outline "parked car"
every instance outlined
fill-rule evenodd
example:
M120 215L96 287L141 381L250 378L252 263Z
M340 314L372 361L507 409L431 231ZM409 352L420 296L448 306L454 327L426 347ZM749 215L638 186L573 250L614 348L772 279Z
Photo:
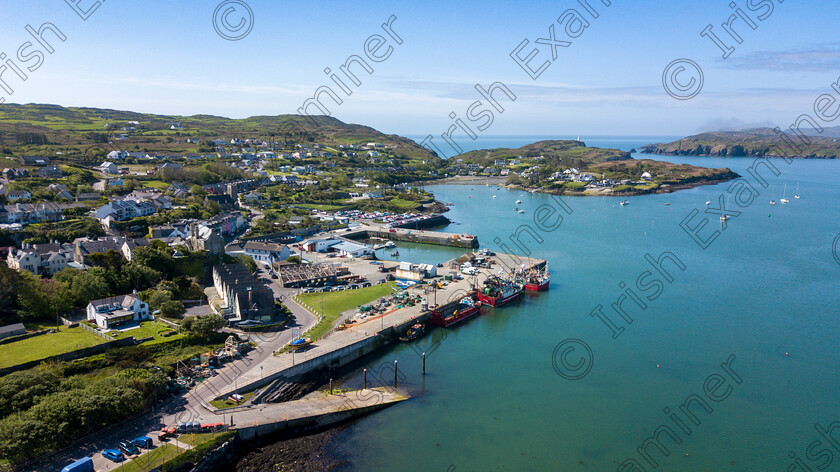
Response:
M351 284L346 287L347 290L358 289L359 287L359 285L355 284Z
M312 293L317 291L317 289L313 287L305 287L302 292L305 293Z
M364 288L365 287L370 287L372 284L369 282L364 282L360 284L360 287Z
M319 292L330 292L332 289L332 287L328 286L327 286L320 288Z
M158 437L160 441L162 441L170 437L174 436L176 432L176 428L174 427L163 427L159 433L158 432Z
M102 452L102 456L114 462L120 462L124 460L124 456L120 451L113 449L107 449Z
M119 446L119 450L129 455L138 455L140 452L138 448L131 441L123 440L125 441L120 441Z
M143 436L136 438L131 441L135 446L145 449L150 449L153 447L153 443L152 439L146 436Z

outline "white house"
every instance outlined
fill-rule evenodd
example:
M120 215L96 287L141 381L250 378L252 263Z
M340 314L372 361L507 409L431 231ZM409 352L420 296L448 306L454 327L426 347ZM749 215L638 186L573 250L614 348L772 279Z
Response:
M642 180L646 180L647 181L652 180L652 175L648 172L644 172L643 174L642 172L641 178Z
M373 191L371 192L367 192L362 194L363 199L364 198L371 199L378 199L383 198L384 194L380 191Z
M73 262L73 256L72 245L64 246L54 243L46 243L44 244L36 244L30 247L27 243L23 249L11 248L6 260L8 267L17 270L25 270L37 275L52 275L67 267L69 263Z
M129 157L127 151L116 150L108 153L107 157L108 159L117 160L123 160Z
M151 320L148 304L142 301L136 293L91 301L87 307L87 320L91 321L95 321L96 325L103 329L109 329L132 321Z
M250 241L244 245L244 251L246 255L252 257L255 261L267 264L271 264L275 262L284 261L290 257L290 251L288 246L279 244Z
M106 161L99 165L98 168L99 171L110 174L118 174L118 167L115 163Z

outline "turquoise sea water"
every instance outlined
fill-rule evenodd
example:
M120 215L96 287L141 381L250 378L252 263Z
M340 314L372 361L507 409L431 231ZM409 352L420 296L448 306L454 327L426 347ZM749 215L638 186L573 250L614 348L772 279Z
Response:
M817 462L806 458L805 448L820 437L813 425L840 421L840 350L836 347L840 336L840 267L831 249L840 229L840 161L794 161L791 165L775 160L781 176L768 178L771 186L737 216L707 249L702 249L678 225L695 207L703 215L706 200L713 200L731 184L727 183L665 194L634 197L623 208L615 198L564 197L572 212L554 232L538 232L544 243L521 237L533 256L548 259L552 273L550 290L503 308L484 311L480 317L445 333L438 329L419 342L429 353L425 378L420 375L420 358L411 346L400 345L368 363L371 371L398 360L405 384L417 394L411 400L365 418L339 434L330 447L352 464L345 470L454 471L613 471L631 457L649 470L716 471L788 470L793 452L815 471ZM427 186L440 200L454 202L451 231L478 234L483 247L500 250L494 239L507 240L523 223L534 227L533 212L541 205L553 205L551 196L478 186ZM635 289L637 277L652 268L643 256L657 257L668 250L686 267L665 266L674 279L669 284L660 274L661 294L642 309L629 300L622 305L634 322L628 325L610 307L624 292L621 283ZM554 349L561 341L574 338L585 342L592 351L592 370L580 380L565 380L553 369ZM680 430L664 411L676 412L690 394L702 397L714 411L693 410L700 424L690 424L691 435ZM636 156L728 168L746 176L753 159ZM644 461L637 450L663 424L679 433L680 445L660 435L670 454L647 448L658 469ZM589 145L627 149L672 138L580 138ZM704 394L704 382L718 382L722 377L732 389L725 401L713 402ZM609 327L589 314L599 305L625 331L614 340ZM476 147L516 146L540 139L501 137ZM452 249L422 249L423 262L429 262L438 250L442 261L452 257ZM785 183L791 204L769 206L770 197L779 200ZM739 385L719 365L734 355L730 369L743 381ZM722 229L718 216L709 213L708 231ZM511 211L519 198L527 214ZM837 470L840 454L835 450L831 470ZM801 199L792 199L798 182ZM572 362L583 350L568 354Z

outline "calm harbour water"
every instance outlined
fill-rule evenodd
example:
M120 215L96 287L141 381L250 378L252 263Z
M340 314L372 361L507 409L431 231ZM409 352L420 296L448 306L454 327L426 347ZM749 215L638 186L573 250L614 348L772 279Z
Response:
M338 434L330 449L350 462L349 471L546 471L613 471L628 457L641 461L637 448L662 424L677 428L662 410L676 410L690 394L703 395L704 382L734 353L732 368L742 380L724 401L712 404L713 413L700 412L690 435L681 433L681 445L662 438L671 455L649 450L661 469L687 471L727 471L787 470L791 451L804 458L807 445L819 438L813 423L827 424L840 419L836 392L840 390L840 312L840 266L831 253L833 241L840 230L840 162L795 160L790 166L777 159L780 176L768 179L772 184L703 251L678 225L696 207L702 214L706 201L727 189L728 183L665 194L634 197L623 208L616 198L564 197L573 211L553 233L540 232L543 244L522 238L535 257L548 259L552 274L551 289L506 307L483 311L481 316L444 334L439 329L419 342L429 351L433 340L441 342L428 356L426 377L420 375L420 358L412 347L401 344L368 363L369 370L398 359L406 384L418 393L413 399L370 416ZM427 186L441 200L455 203L448 215L454 224L445 230L478 234L482 247L498 250L493 238L507 239L521 224L532 224L534 208L551 202L551 196L480 186ZM589 314L600 303L617 323L621 320L609 307L623 292L620 282L634 287L637 277L650 268L644 254L656 257L667 250L676 255L685 266L684 272L668 265L674 279L644 311L631 302L623 305L634 320L616 340L603 323ZM590 346L594 360L592 370L581 380L565 380L555 372L552 362L555 345L568 338L580 338ZM752 159L635 156L731 169L745 176ZM401 259L429 262L454 258L452 248L416 247L401 252ZM672 138L581 138L590 146L629 148ZM517 146L541 139L537 137L492 137L476 143L475 148ZM769 206L770 197L779 200L785 183L791 204ZM710 215L709 229L721 226L717 215ZM518 198L526 214L512 211ZM802 199L792 199L798 183Z

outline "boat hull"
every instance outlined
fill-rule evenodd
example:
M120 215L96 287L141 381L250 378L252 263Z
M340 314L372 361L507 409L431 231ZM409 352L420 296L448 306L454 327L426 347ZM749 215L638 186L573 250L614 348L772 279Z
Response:
M486 304L493 307L498 307L506 304L518 298L522 292L521 288L511 294L504 296L493 297L479 293L478 298L481 303Z
M450 316L445 318L441 312L433 309L429 322L435 325L446 327L451 327L461 322L471 318L480 313L480 303L477 303L473 306L461 311L456 315Z
M547 290L549 286L549 279L540 283L526 283L524 287L525 290L534 292Z

